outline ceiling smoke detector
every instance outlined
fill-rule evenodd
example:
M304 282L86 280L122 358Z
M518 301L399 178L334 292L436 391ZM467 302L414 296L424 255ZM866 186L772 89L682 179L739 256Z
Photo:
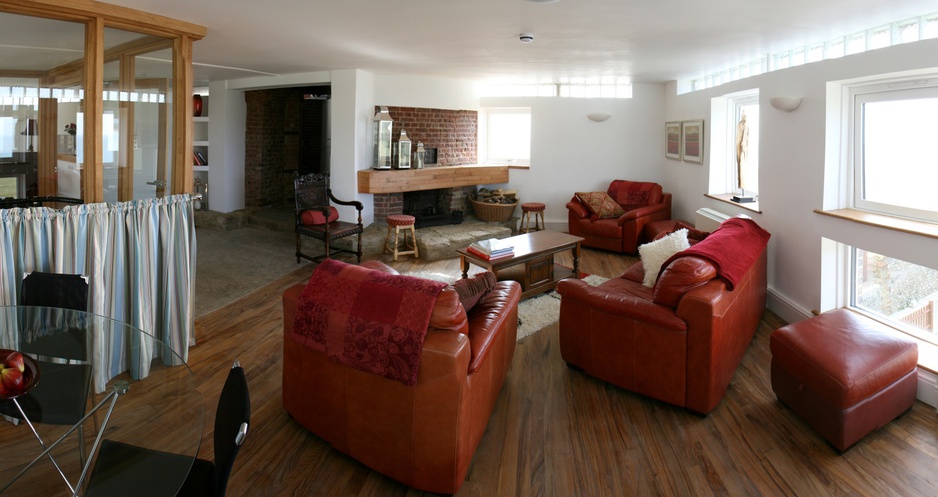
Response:
M534 35L529 33L521 33L519 36L520 41L523 43L530 43L534 41Z

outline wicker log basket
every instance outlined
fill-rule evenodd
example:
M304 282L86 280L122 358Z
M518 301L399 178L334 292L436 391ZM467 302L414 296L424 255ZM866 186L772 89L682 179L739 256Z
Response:
M491 190L482 187L477 193L475 198L468 198L477 219L488 222L506 222L512 219L515 210L519 203L516 190L503 190L501 189Z

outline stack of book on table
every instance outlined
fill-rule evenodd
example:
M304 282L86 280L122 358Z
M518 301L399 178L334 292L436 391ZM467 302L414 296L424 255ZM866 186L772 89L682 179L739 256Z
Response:
M471 243L467 250L474 255L485 260L492 260L510 257L514 256L513 246L508 242L494 238Z

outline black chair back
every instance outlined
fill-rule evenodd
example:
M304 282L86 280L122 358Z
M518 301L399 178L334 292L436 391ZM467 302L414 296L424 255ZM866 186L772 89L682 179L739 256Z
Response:
M329 190L330 186L330 176L326 173L312 173L304 175L294 174L295 207L298 216L305 210L320 208L328 209L330 202ZM297 217L297 222L299 225L299 217Z
M35 271L26 275L22 282L21 295L21 301L22 305L53 307L84 311L88 311L88 299L89 287L87 282L82 275L53 273Z
M236 456L247 433L250 420L250 401L248 388L243 368L236 362L229 372L228 377L219 398L216 414L214 430L214 447L215 457L214 474L216 497L224 497L228 481Z

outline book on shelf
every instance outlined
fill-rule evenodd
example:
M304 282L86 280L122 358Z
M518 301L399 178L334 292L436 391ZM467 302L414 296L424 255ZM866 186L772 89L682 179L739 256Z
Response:
M479 253L493 257L509 253L513 253L513 245L505 241L494 238L471 243L469 248L474 249Z
M204 154L200 151L197 150L193 152L198 159L200 161L198 165L208 165L208 163L207 159Z
M196 152L193 151L192 157L193 163L194 166L205 165L201 163L200 162L199 158L196 153Z
M471 246L466 249L472 255L484 260L489 261L498 260L513 257L515 253L512 251L504 252L497 254L489 254L479 251Z

